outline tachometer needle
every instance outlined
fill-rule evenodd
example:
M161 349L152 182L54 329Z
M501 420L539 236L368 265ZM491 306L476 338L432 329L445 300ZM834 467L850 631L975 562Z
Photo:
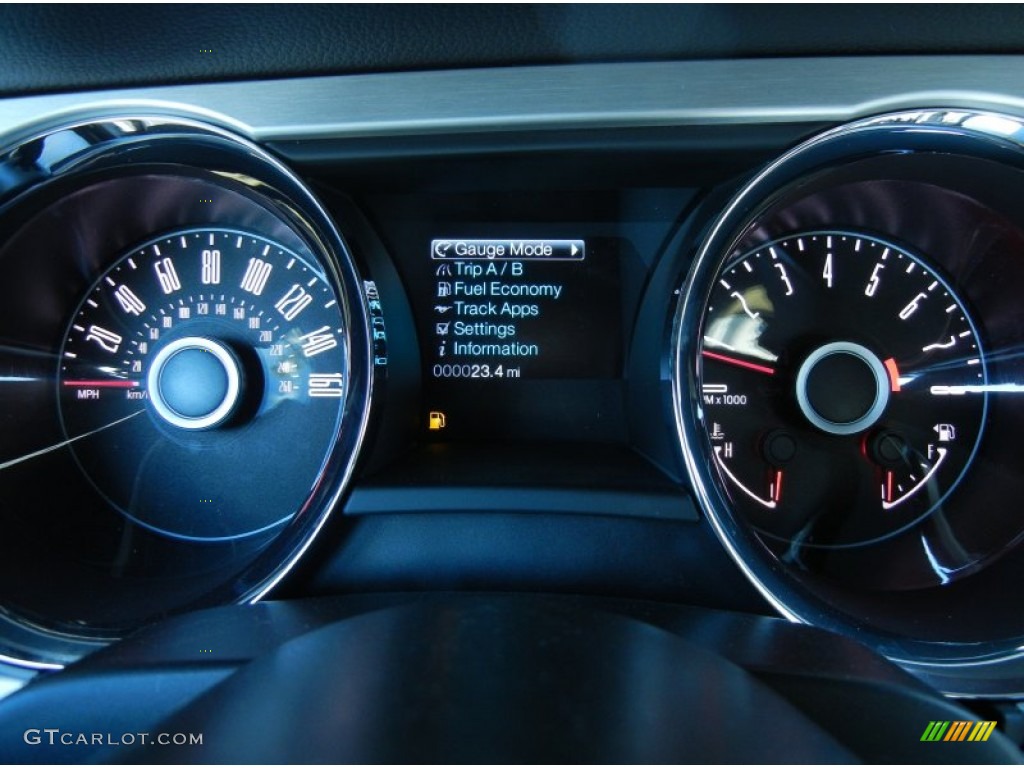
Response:
M771 375L775 375L775 369L733 357L706 350L701 351L702 356L739 367Z
M783 478L783 470L775 470L774 478L770 485L770 497L775 503L779 503L781 500L781 493Z
M892 392L897 392L901 391L901 379L899 370L896 361L891 357L886 359L883 363L889 376L890 382L890 387Z

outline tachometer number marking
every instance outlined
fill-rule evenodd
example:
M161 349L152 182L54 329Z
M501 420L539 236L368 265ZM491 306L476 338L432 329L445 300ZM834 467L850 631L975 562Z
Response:
M922 347L922 352L927 352L940 349L947 349L953 347L956 343L956 336L950 335L948 342L940 343L938 342Z
M736 291L735 291L730 294L730 296L736 298L741 305L744 312L752 319L756 319L759 317L759 313L751 310L743 296L743 295Z
M921 301L927 298L927 293L919 292L899 313L898 317L902 320L908 320L919 308Z
M869 279L868 283L865 288L864 294L869 297L873 297L875 294L880 284L880 274L885 265L879 262L875 264Z
M784 265L780 263L776 262L772 265L780 272L780 278L786 289L785 296L791 296L794 292L793 288ZM774 248L773 251L773 258L774 256Z

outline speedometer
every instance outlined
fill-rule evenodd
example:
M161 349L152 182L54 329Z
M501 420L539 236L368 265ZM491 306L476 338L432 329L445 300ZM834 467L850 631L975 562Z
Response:
M67 664L103 642L176 610L258 600L291 571L346 494L368 426L376 369L386 366L384 308L375 282L362 272L334 222L302 181L259 147L220 129L185 119L130 116L54 127L0 150L0 418L0 492L5 518L0 544L0 656L32 665Z
M285 521L302 506L334 441L347 377L346 329L337 298L321 270L296 253L264 237L238 230L202 228L170 232L124 255L100 277L73 316L60 357L59 396L63 429L85 475L114 507L135 521L163 535L201 540L231 539L256 533Z
M983 432L987 402L985 358L978 332L964 303L950 285L924 257L865 233L850 231L806 231L775 240L733 259L720 271L703 319L700 386L707 435L733 501L764 534L807 547L840 547L869 543L903 530L940 505L969 468Z

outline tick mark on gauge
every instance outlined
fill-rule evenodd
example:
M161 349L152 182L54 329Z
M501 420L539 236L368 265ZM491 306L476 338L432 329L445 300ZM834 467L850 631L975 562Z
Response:
M63 385L67 387L98 388L132 389L140 386L139 381L117 380L64 380Z

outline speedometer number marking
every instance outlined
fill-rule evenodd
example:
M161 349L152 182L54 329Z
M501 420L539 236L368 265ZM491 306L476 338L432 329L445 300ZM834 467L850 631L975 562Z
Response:
M181 283L173 261L169 258L163 258L154 263L154 268L162 292L166 295L173 293L181 288Z
M308 393L310 397L339 398L343 395L343 374L339 373L321 373L319 374L310 374L308 381Z
M147 307L127 285L120 285L114 292L115 297L123 311L129 314L137 316L141 315Z
M123 337L102 327L91 325L84 339L95 343L105 351L113 354L117 352L123 340Z
M274 306L286 321L293 321L313 301L313 297L299 284L294 284Z
M205 285L216 285L220 283L221 279L221 251L217 249L204 249L201 254L201 282ZM239 248L241 244L241 238L239 238Z
M300 339L303 355L308 358L313 357L336 347L338 342L334 335L330 331L329 326L324 326L316 330L300 336Z
M249 260L248 265L240 284L241 289L249 292L256 296L260 296L265 288L272 272L273 265L266 262L260 258L253 257Z

